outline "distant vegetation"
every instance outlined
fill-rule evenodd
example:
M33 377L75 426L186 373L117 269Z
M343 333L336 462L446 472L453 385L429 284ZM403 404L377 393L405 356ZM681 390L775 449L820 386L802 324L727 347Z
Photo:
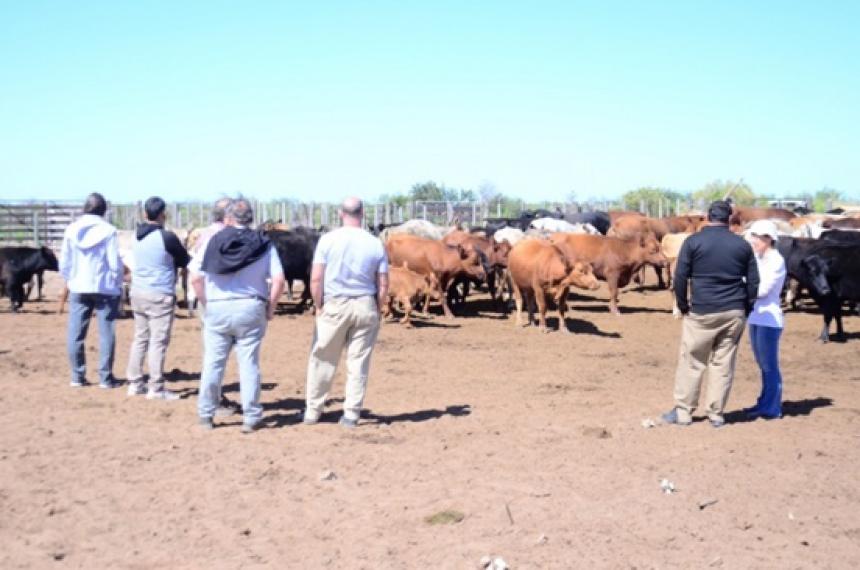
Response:
M643 205L651 214L661 211L667 212L680 202L683 209L692 204L694 208L722 198L733 187L732 199L739 205L766 205L769 200L778 199L806 200L815 211L823 212L833 203L847 199L843 192L829 187L803 193L779 195L758 194L746 183L737 184L730 180L714 180L695 190L682 191L666 188L646 186L627 191L619 199L607 201L611 206L638 211ZM485 183L474 189L448 187L433 180L414 184L407 193L384 194L379 197L379 202L389 202L403 207L410 202L426 201L435 202L460 202L477 201L486 202L506 215L518 211L523 204L548 208L563 203L581 203L599 204L605 201L599 198L578 199L577 194L572 191L564 202L545 202L533 203L528 199L505 195L490 183Z

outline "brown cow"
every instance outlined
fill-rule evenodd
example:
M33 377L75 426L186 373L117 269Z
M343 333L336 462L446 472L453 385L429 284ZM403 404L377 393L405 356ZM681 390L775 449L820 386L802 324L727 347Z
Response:
M610 311L616 315L620 315L618 304L619 289L627 285L634 273L646 263L662 267L666 266L667 260L660 250L660 244L651 236L640 236L639 238L623 239L613 237L557 233L550 236L550 242L556 245L570 262L584 262L591 263L596 277L607 282L610 296Z
M616 219L606 236L624 239L636 239L642 236L655 239L658 243L671 232L665 218L658 219L642 216L623 216ZM666 287L661 266L654 266L658 281L658 286L661 290ZM635 276L634 280L642 286L645 282L645 269L647 265L643 265L639 272Z
M434 273L420 274L409 269L405 262L402 267L389 267L389 282L388 301L382 310L384 318L393 314L394 302L398 302L404 315L400 322L411 327L410 319L413 304L423 297L425 301L425 315L426 313L426 302L431 297L438 301L442 301L438 282Z
M498 242L494 239L483 234L472 233L459 230L454 230L442 238L442 243L451 246L459 245L467 248L472 247L483 254L482 262L486 273L487 286L492 299L497 299L497 284L507 267L507 258L512 246L507 242ZM464 299L468 292L468 281L464 281Z
M544 332L549 332L546 325L547 299L551 297L557 305L559 316L559 330L569 332L565 323L565 315L567 307L567 296L571 286L593 290L600 287L590 264L582 262L569 262L558 248L542 240L524 240L515 246L509 256L509 271L517 310L514 323L517 327L521 321L523 301L527 302L528 312L528 325L532 323L533 304L537 305L539 316L539 329Z
M835 219L825 220L822 224L823 228L834 229L841 229L845 230L850 229L860 229L860 219L856 218L845 218L841 219Z
M701 222L706 218L702 215L687 214L689 215L680 215L661 218L662 222L666 225L669 233L691 233L695 232L700 222Z
M788 221L798 216L792 212L781 208L773 208L741 207L732 205L733 213L730 219L730 225L735 226L743 226L750 222L762 219L775 219Z
M615 220L621 217L626 216L633 216L644 217L644 214L636 211L618 210L609 210L607 213L610 219L610 223L614 224Z
M447 299L443 296L455 278L461 275L482 281L486 278L479 253L473 247L449 246L437 241L406 234L392 234L386 244L390 265L401 266L407 262L410 269L421 274L434 274L438 282L442 301L443 314L449 317L453 316Z

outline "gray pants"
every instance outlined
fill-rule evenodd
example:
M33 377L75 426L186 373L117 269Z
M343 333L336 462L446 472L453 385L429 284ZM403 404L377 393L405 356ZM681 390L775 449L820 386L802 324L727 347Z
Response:
M212 418L220 401L223 376L231 348L235 345L240 379L240 392L245 424L254 425L262 419L262 407L259 402L261 381L259 365L259 352L267 326L265 301L256 299L240 299L224 301L209 301L205 309L204 324L204 357L198 401L198 413L201 418Z
M746 319L743 310L732 310L723 312L700 315L689 313L684 317L674 393L675 405L679 419L688 422L697 406L704 374L708 371L708 387L706 397L706 412L710 419L721 419L726 405L733 380L736 362L738 344L742 335Z
M69 297L69 307L67 338L67 348L71 369L71 382L84 382L86 369L85 342L92 314L96 313L99 330L99 378L101 383L106 385L113 381L112 371L115 346L115 322L118 316L119 297L92 293L71 293Z
M337 298L326 301L317 317L307 372L306 407L305 418L318 419L324 407L342 352L346 349L346 362L347 374L344 404L344 417L358 421L365 397L371 358L380 325L379 314L375 298L371 296L356 298Z
M142 384L144 376L143 371L144 359L148 360L149 374L148 387L150 391L159 391L164 388L163 369L170 338L174 316L175 296L155 292L131 289L131 305L134 317L134 337L131 345L127 373L129 383L134 386Z

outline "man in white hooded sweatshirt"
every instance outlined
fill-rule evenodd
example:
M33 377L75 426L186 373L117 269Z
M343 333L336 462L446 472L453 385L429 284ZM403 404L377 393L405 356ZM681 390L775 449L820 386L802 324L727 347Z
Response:
M61 249L60 272L68 287L70 304L67 339L67 346L71 369L71 387L82 387L86 385L85 341L92 313L96 313L99 330L99 371L100 387L108 389L118 387L112 372L115 344L115 323L118 313L124 265L120 259L116 228L103 219L107 209L106 201L101 194L93 193L88 196L83 209L84 215L66 228Z

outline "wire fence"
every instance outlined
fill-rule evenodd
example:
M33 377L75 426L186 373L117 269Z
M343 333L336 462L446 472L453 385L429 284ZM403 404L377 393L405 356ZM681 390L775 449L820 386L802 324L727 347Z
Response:
M471 226L482 226L488 219L517 217L528 211L544 210L554 215L600 210L624 209L624 204L618 201L560 202L532 202L505 199L494 201L398 201L365 204L365 224L369 227L401 223L411 219L421 219L442 225L455 223ZM9 200L0 202L0 243L28 243L56 246L61 239L64 229L82 213L82 202ZM300 202L292 200L276 200L264 201L252 200L257 223L272 222L286 225L333 228L341 225L337 213L338 204L323 202ZM213 201L187 201L168 203L166 226L172 229L188 230L210 224ZM106 219L122 230L133 230L144 218L143 202L130 203L109 203ZM680 214L704 208L704 204L684 200L666 201L655 203L640 203L638 211L656 217Z

